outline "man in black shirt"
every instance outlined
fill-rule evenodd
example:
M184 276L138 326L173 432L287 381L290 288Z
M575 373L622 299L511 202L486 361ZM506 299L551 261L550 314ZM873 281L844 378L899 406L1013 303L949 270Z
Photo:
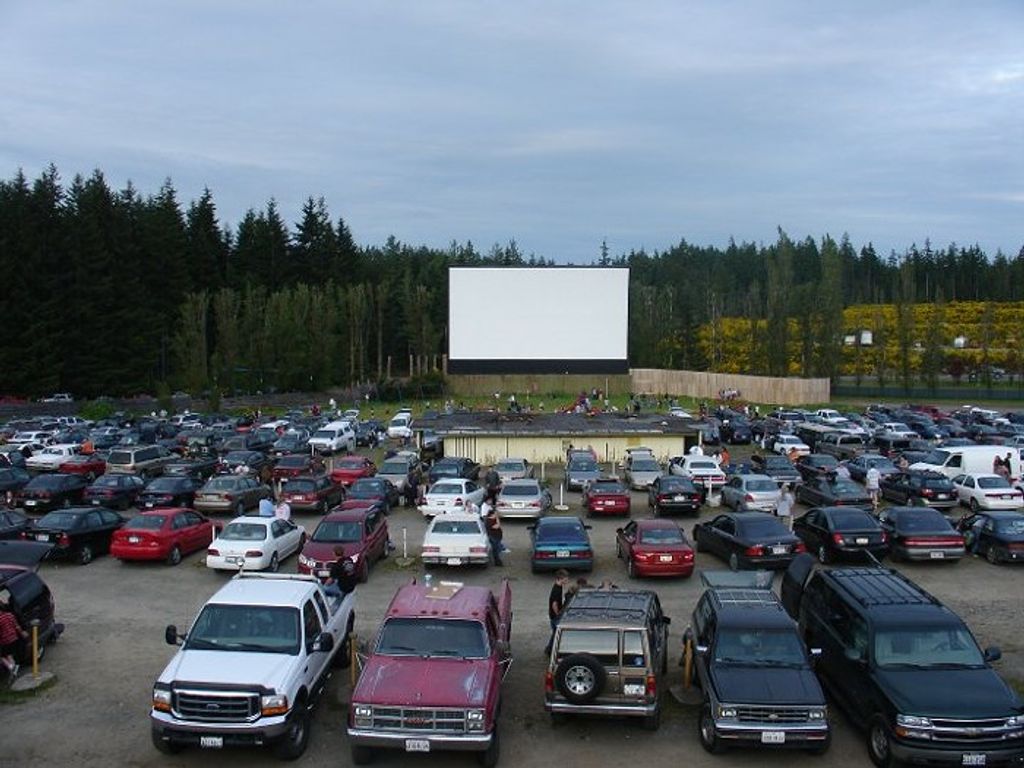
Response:
M554 634L564 606L565 588L568 582L569 577L568 572L563 569L560 569L555 572L555 580L550 593L548 601L549 620L551 628L551 635L545 650L545 654L550 655L552 649Z
M349 557L345 557L343 545L335 546L334 552L337 558L329 567L329 578L325 585L325 593L332 597L339 598L354 591L358 580L355 560Z

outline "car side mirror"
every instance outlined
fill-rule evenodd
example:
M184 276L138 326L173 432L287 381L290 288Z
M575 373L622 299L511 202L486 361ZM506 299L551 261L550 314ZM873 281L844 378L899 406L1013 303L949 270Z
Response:
M330 653L334 648L334 637L328 632L321 632L312 643L312 652L319 652Z
M1001 649L996 646L990 646L984 650L984 660L987 662L993 662L999 660L1001 657Z
M175 625L168 625L165 629L165 642L170 645L179 645L182 638L178 633Z

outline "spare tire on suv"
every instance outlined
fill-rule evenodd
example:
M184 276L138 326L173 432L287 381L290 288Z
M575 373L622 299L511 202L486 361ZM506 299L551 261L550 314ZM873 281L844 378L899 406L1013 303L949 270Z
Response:
M577 653L565 657L557 666L554 677L557 688L567 700L575 704L586 704L599 696L607 681L607 676L604 668L599 660L591 654Z

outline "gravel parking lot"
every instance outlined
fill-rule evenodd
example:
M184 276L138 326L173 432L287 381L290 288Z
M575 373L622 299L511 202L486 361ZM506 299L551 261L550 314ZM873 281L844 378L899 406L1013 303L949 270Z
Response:
M57 684L33 698L0 706L0 765L160 766L165 765L271 765L277 762L269 752L246 750L210 754L194 750L172 758L159 755L150 744L148 716L151 684L174 651L163 640L163 628L170 622L186 628L200 607L228 577L206 569L200 552L175 568L148 564L123 564L106 556L86 567L62 563L46 563L41 571L54 592L59 620L68 625L64 637L46 653L44 668L57 674ZM642 762L656 766L678 765L681 760L697 765L786 765L795 760L831 766L869 765L863 739L833 707L830 716L836 729L831 751L821 758L789 752L737 751L715 758L701 750L696 733L696 708L667 699L661 730L653 734L641 730L639 722L577 718L553 727L543 708L544 647L548 632L545 606L551 576L530 574L526 522L505 521L505 540L512 549L504 569L437 570L438 577L494 586L503 575L511 580L514 597L513 665L506 683L502 725L503 765L574 765ZM974 557L955 564L902 564L898 567L961 614L983 646L1000 645L1004 653L996 668L1020 688L1024 678L1024 641L1021 637L1023 569L993 566ZM597 563L591 581L611 576L617 584L656 589L673 624L670 629L675 650L700 591L699 579L629 582L623 564L615 558L614 533L622 518L592 520ZM348 671L338 671L317 711L310 746L302 762L318 765L350 765L348 742L344 732L350 688ZM421 573L418 568L400 569L392 558L378 564L358 593L356 632L362 639L373 635L396 586ZM383 751L376 760L379 765L476 765L471 754L415 755ZM390 516L391 537L400 548L402 529L406 528L411 553L417 553L426 525L417 510L397 509ZM645 495L633 493L633 517L648 516ZM710 555L697 555L697 570L726 567ZM311 533L318 519L310 514L294 516ZM579 514L579 494L569 494L569 514ZM295 571L296 558L289 558L282 570ZM680 520L689 535L693 520L684 518ZM549 466L548 478L554 483L560 478ZM702 518L715 513L705 507Z

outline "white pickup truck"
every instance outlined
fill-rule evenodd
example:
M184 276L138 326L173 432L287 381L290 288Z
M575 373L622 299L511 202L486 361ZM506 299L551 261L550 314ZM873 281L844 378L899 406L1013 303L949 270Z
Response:
M150 717L154 747L168 755L190 746L214 750L232 746L273 746L278 757L290 760L300 757L308 744L310 716L334 666L343 667L350 663L355 596L354 591L337 600L327 596L317 578L305 575L240 573L213 595L200 612L186 635L180 635L174 625L166 627L166 642L181 646L154 684Z

